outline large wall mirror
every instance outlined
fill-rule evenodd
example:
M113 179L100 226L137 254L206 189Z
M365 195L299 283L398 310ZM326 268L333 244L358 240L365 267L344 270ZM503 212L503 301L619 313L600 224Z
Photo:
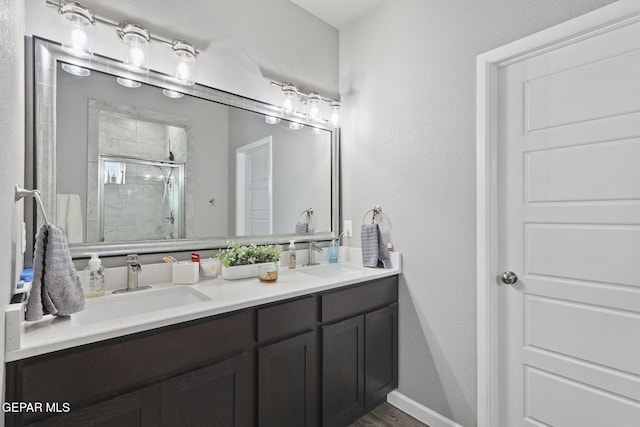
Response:
M70 56L56 43L34 37L34 186L42 191L44 206L50 221L65 228L73 257L81 257L90 252L113 255L135 252L146 253L219 248L231 240L241 243L281 243L293 238L300 241L327 240L339 225L339 134L327 124L308 124L282 115L279 107L199 85L188 87L179 86L164 75L151 71L146 75L133 75L117 61L95 55L90 61Z

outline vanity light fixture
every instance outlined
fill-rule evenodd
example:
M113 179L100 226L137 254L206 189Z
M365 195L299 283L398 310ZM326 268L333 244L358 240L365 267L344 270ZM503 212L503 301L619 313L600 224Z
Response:
M276 86L281 88L283 98L282 107L282 111L283 115L300 117L310 123L327 123L336 128L340 127L340 112L342 108L342 104L336 99L324 97L316 92L299 89L291 83L283 83L271 81L271 85ZM331 112L330 120L326 120L322 118L322 113L321 109L322 103L328 104ZM308 109L307 114L296 111L296 100L299 105Z
M315 92L311 92L308 96L307 102L309 107L309 111L308 116L310 122L317 122L321 121L320 104L321 98L319 94Z
M75 65L64 63L62 63L61 68L66 72L75 76L84 77L86 77L90 75L90 70L86 68Z
M267 115L266 117L265 115L265 122L268 124L273 124L271 125L278 124L281 122L281 119L277 117Z
M342 105L339 101L335 100L331 100L330 105L329 103L330 107L331 114L330 121L331 125L335 128L339 128L341 124L341 121L340 112L342 109Z
M170 98L177 99L182 98L184 95L182 93L175 91L167 89L163 89L163 91L162 91L164 95Z
M137 81L121 77L117 77L116 80L119 85L129 88L137 88L141 86L141 83Z
M289 129L294 130L300 130L304 128L304 126L302 123L294 122L289 122Z
M124 45L124 65L132 71L146 73L149 69L149 55L150 33L148 30L134 23L123 23L119 31L118 29L118 34Z
M178 40L174 40L172 46L175 57L174 77L178 83L188 86L193 86L195 83L194 79L195 73L196 59L198 52L194 46L186 42Z
M191 86L195 84L195 68L198 52L195 46L183 40L173 40L154 35L147 29L137 24L130 22L117 22L106 17L95 15L92 10L84 7L78 3L65 0L45 0L47 6L56 8L59 13L67 18L70 27L68 40L62 42L63 48L76 57L89 58L93 52L91 42L90 31L95 24L99 23L115 28L118 35L124 46L124 53L123 62L129 70L140 73L146 73L149 69L149 46L151 42L158 42L171 48L175 65L173 73L173 80L182 85Z
M285 115L291 116L295 114L295 99L297 95L297 89L292 85L285 82L282 86L283 104L282 110Z
M81 58L88 58L92 56L91 36L92 28L95 23L95 16L92 10L84 7L77 3L65 3L58 4L58 12L66 18L68 30L67 38L62 44L63 48L72 55Z

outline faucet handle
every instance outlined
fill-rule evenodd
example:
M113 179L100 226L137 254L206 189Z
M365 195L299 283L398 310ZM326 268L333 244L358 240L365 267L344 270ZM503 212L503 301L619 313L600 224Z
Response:
M138 255L136 254L129 254L126 259L127 263L127 264L133 272L139 272L142 270L142 266L140 263L138 259Z

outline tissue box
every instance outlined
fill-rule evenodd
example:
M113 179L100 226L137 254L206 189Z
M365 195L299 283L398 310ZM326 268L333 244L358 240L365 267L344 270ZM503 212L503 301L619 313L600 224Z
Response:
M193 284L198 283L199 277L199 263L195 262L188 261L172 264L172 284Z

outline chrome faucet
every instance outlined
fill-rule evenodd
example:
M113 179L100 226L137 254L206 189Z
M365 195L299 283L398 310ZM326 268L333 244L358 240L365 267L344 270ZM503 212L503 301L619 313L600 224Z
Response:
M318 243L314 242L309 242L309 246L308 263L304 265L307 266L311 266L320 264L315 262L315 252L323 252L323 249L319 247Z
M138 259L138 254L129 254L126 259L127 263L127 288L114 291L113 293L118 293L129 292L147 289L151 288L151 286L138 286L138 274L142 271L142 266Z

